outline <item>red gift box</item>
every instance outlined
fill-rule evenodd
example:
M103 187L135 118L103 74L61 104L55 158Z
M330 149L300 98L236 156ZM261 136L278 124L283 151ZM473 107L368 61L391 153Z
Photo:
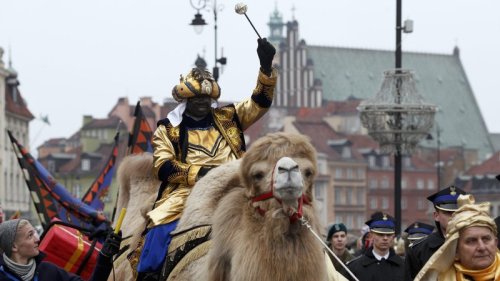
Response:
M42 241L40 242L39 249L47 255L44 261L48 261L55 264L69 272L76 273L87 253L90 249L92 244L86 236L76 229L61 225L56 224L49 228L48 232L44 236ZM80 275L83 279L88 280L90 277L96 265L98 255L102 247L101 243L97 242L88 261Z

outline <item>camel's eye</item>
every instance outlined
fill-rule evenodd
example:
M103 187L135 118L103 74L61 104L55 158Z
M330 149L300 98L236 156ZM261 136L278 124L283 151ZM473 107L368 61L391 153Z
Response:
M263 179L264 177L264 173L260 171L256 171L252 176L253 180L255 181L259 181Z
M313 171L310 169L306 169L304 173L305 177L308 178L312 177L313 175Z

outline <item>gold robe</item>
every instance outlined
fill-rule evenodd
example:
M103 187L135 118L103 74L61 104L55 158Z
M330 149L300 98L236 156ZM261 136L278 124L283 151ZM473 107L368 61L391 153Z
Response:
M245 144L243 132L267 112L272 102L277 78L277 72L274 68L270 77L259 71L257 83L251 97L241 102L212 110L213 126L198 128L194 126L181 130L182 124L175 127L166 119L160 121L153 137L154 159L153 172L162 182L161 193L152 210L147 214L150 221L148 228L172 222L180 218L183 211L185 202L196 181L199 170L202 166L214 167L241 157L245 150ZM182 145L183 135L187 136L188 142L186 147Z

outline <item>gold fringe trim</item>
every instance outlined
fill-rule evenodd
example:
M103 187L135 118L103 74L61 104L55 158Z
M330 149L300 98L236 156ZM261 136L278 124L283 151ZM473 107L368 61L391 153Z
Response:
M172 271L169 275L167 279L167 281L169 281L173 279L189 264L197 260L207 254L212 245L212 242L213 241L209 240L199 245L193 249L183 258L178 262Z
M130 254L126 255L131 267L134 280L138 277L137 267L139 263L140 255L141 255L145 239L145 236L141 236L141 237L136 248L130 251Z
M212 226L206 225L208 226L201 226L194 229L190 230L185 233L179 235L173 236L173 237L169 246L169 249L168 254L169 254L175 251L179 248L183 249L184 246L187 242L206 236L209 231L210 231L211 227Z

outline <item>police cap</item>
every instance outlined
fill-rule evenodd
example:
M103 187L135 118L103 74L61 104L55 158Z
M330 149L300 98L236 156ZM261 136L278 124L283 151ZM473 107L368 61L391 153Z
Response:
M419 240L419 239L423 238L432 233L434 226L427 224L419 222L414 222L405 229L405 232L408 233L408 239L411 241Z
M457 200L460 194L468 194L461 189L453 185L441 190L434 194L433 194L426 198L433 203L436 208L441 210L454 212L458 209Z
M369 221L368 221L364 223L370 227L370 231L381 234L394 234L395 232L395 222L394 218L384 213L378 212L373 215Z

